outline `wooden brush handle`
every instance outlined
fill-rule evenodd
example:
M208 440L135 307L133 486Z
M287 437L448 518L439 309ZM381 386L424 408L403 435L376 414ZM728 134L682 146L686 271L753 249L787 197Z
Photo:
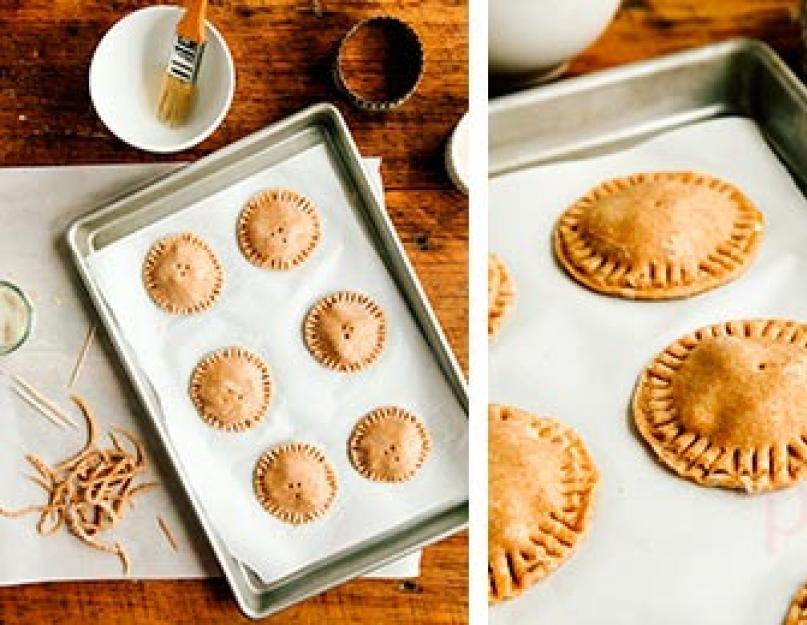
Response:
M204 43L206 36L205 23L208 0L189 0L185 13L177 25L177 34L193 41L199 44Z

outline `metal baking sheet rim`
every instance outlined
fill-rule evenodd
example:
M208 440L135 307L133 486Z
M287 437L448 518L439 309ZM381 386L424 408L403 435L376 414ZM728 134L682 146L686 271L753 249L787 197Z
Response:
M738 113L755 118L756 111L746 109L742 101L747 85L737 84L743 80L729 74L750 66L769 75L794 106L807 117L807 89L772 48L762 41L746 38L732 38L724 41L627 64L589 74L519 91L492 99L489 104L489 177L493 178L543 163L590 156L633 144L640 140L673 128L731 113ZM618 127L600 129L600 134L592 135L581 129L577 137L567 136L555 146L541 145L534 128L525 127L525 122L548 112L554 104L568 97L593 98L600 91L620 89L627 92L644 81L646 86L665 87L651 82L662 74L672 75L679 70L708 73L714 84L708 86L715 92L696 91L704 85L687 85L691 90L666 95L685 96L688 100L669 104L656 118L650 115ZM576 114L574 102L567 104L563 114ZM501 131L509 135L504 141L497 136ZM544 138L553 136L551 131L543 134Z
M377 198L360 160L360 156L346 123L336 107L326 102L311 106L175 172L158 178L83 215L69 225L65 237L74 264L107 331L122 365L140 400L202 527L234 594L240 610L251 619L263 618L400 558L424 546L456 533L468 526L468 500L429 515L411 520L404 525L270 584L265 584L230 555L208 520L201 505L187 482L172 444L156 415L158 400L127 353L114 319L90 275L85 259L93 250L96 231L112 220L136 213L138 204L149 206L154 201L145 201L164 190L172 192L203 180L208 170L216 164L238 162L240 152L246 158L310 128L321 126L338 153L343 172L348 174L361 202L363 217L372 231L374 243L462 407L468 412L467 385L461 370L400 241L389 217Z

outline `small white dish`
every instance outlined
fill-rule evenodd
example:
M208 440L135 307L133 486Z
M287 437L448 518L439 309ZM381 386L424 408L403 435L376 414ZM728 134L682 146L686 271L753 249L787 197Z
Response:
M447 143L445 153L445 163L448 174L455 186L462 192L467 195L469 191L469 132L467 119L468 115L466 112L455 127Z
M142 150L161 153L177 152L193 147L211 135L220 124L229 110L235 89L235 69L228 46L216 28L207 22L207 41L198 78L196 100L185 124L175 128L167 127L157 119L157 105L163 76L175 36L176 25L182 14L182 9L171 6L154 6L135 11L117 22L106 34L96 48L91 64L89 76L90 95L97 113L107 128L121 140Z

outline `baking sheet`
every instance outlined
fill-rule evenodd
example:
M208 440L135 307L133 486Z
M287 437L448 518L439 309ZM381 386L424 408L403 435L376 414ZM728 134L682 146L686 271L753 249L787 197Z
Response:
M781 623L795 589L807 578L807 483L776 493L753 496L696 486L663 468L630 425L629 403L638 373L666 345L695 328L727 319L772 315L807 320L807 290L801 287L807 271L807 202L751 120L726 117L672 131L625 151L591 159L537 167L494 178L490 183L490 247L510 265L518 291L517 307L490 350L490 400L553 416L576 428L588 445L603 476L590 530L569 562L521 597L490 608L492 625L518 625L540 621L557 625L586 623L752 625ZM668 302L633 302L596 295L571 280L553 261L550 234L556 218L570 203L603 179L643 171L694 169L720 176L740 186L764 213L768 224L759 257L746 274L727 286L687 300Z
M326 145L318 144L92 254L87 260L89 270L137 362L159 400L166 429L196 496L200 499L211 522L233 556L253 569L267 583L413 519L462 502L467 496L467 419L363 227ZM201 422L188 396L187 385L193 368L205 354L227 345L243 345L263 356L273 369L277 393L269 413L261 423L243 434L223 433ZM234 234L237 215L251 195L273 185L303 190L318 205L323 221L324 239L308 263L290 272L271 272L250 265L238 250ZM386 349L377 363L361 373L347 376L324 368L313 360L301 341L301 324L307 310L322 296L342 288L365 291L386 310L390 330ZM335 467L341 482L339 494L329 513L318 522L291 527L264 512L251 489L254 464L266 449L291 440L311 442L323 448ZM139 281L143 259L155 239L188 229L206 238L221 257L227 276L224 291L214 309L202 315L185 318L170 317L153 305ZM422 417L433 437L432 455L413 481L397 485L375 484L359 476L349 465L345 441L357 419L377 405L400 404Z
M56 400L80 422L79 413L66 401L66 386L87 331L95 316L60 244L66 225L89 208L177 167L172 164L0 169L0 246L2 261L0 276L24 286L36 305L37 323L30 341L15 354L0 358L0 366L19 374ZM132 559L133 578L189 578L218 575L218 567L181 491L168 491L173 482L170 469L162 470L153 464L161 456L159 443L149 441L149 427L143 425L142 409L129 391L129 382L116 365L116 356L100 330L74 390L87 398L95 409L103 431L113 424L127 428L145 440L152 468L146 479L157 478L163 486L142 496L114 534L127 547ZM122 577L120 562L112 556L89 549L64 531L43 539L34 529L35 519L0 519L0 585L63 580L113 579ZM31 473L22 456L35 451L47 461L56 462L83 444L83 431L59 430L10 392L5 377L0 376L0 476L0 505L12 507L42 500L42 491L23 477ZM369 577L413 577L419 574L420 552L373 572ZM179 553L170 551L156 524L156 514L162 515L179 541ZM367 159L368 171L380 187L379 159Z

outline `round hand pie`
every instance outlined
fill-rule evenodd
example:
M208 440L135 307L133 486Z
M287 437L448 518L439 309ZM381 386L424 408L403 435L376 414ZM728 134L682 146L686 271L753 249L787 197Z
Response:
M665 299L693 295L727 283L745 271L751 263L761 242L764 218L747 197L733 185L707 175L688 172L658 172L637 174L604 182L577 201L561 215L554 230L554 251L559 262L575 280L597 292L635 299Z
M488 261L488 334L491 339L497 335L504 321L514 307L516 294L514 282L506 265L497 255L491 252Z
M490 405L489 410L488 450L489 456L489 517L488 521L489 579L489 600L496 601L514 597L542 579L561 564L576 548L588 525L599 477L588 451L579 437L569 428L551 419L538 417L513 407Z
M319 217L315 206L308 198L293 191L284 189L270 189L260 193L251 199L243 210L238 220L237 229L239 245L246 258L255 265L266 268L285 270L298 266L305 262L317 246L321 238L321 229Z
M190 389L191 398L200 416L208 423L216 428L228 431L243 431L253 426L263 418L271 403L273 392L273 383L269 367L260 357L244 349L236 347L229 347L213 353L202 360L195 369L192 375Z
M259 459L254 472L254 486L257 499L269 513L286 522L294 524L302 524L313 520L323 515L332 504L337 494L338 484L334 469L323 453L314 446L301 443L292 443L277 447L267 452Z
M633 400L633 414L638 429L663 463L680 475L703 485L740 489L750 492L780 488L802 480L807 468L807 325L776 319L762 319L725 322L703 328L681 338L658 355L640 376Z
M382 482L400 482L410 480L425 462L430 450L430 439L427 429L415 415L401 408L390 406L375 409L360 420L354 428L348 444L350 458L354 467L360 474L369 479Z
M304 322L303 330L305 343L315 359L325 366L339 371L354 372L362 369L375 361L381 355L386 341L386 320L383 310L365 294L344 291L335 293L320 300L309 312Z
M200 237L192 233L183 233L161 239L154 244L147 255L143 270L143 279L146 290L154 302L169 313L186 315L203 311L211 307L222 291L224 276L220 261L210 246Z
M807 625L807 585L804 584L793 599L785 621L785 625Z

